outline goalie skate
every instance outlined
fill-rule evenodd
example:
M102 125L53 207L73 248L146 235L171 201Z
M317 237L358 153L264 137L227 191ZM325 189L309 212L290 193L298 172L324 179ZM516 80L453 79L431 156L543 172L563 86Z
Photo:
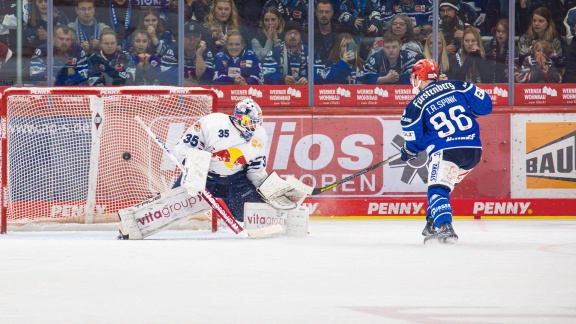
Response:
M118 217L120 221L118 224L119 224L119 234L117 237L118 240L129 240L129 234L123 234L128 232L127 231L124 226L121 219L119 214L118 213Z
M440 243L449 244L455 244L458 240L458 236L455 232L451 224L445 223L441 225L440 229L433 234L424 238L424 244L428 243L427 242L436 240Z
M129 236L127 233L126 235L122 233L122 230L119 230L119 235L117 237L118 240L129 240Z

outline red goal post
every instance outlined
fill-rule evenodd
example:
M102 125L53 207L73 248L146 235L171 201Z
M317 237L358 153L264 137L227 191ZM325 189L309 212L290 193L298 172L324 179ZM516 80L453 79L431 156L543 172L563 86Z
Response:
M74 223L83 224L117 222L116 210L138 203L170 188L179 175L178 168L140 127L134 117L139 116L170 148L174 146L186 129L193 125L196 120L216 110L218 98L212 90L200 88L158 87L87 87L25 88L7 88L1 93L2 131L1 160L2 203L0 233L5 233L8 225L22 226L31 223Z

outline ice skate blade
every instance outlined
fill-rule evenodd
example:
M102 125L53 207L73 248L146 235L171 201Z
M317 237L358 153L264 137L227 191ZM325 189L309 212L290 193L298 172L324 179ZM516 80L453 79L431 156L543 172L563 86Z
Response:
M437 234L436 232L430 232L425 229L425 230L422 231L422 236L426 237L424 238L428 237L433 236Z
M424 245L429 244L427 245L436 244L450 244L448 245L458 244L458 238L453 237L443 238L439 238L435 236L429 236L424 238L423 243Z
M448 238L444 238L442 241L443 244L457 244L458 242L458 238L454 237L450 237Z

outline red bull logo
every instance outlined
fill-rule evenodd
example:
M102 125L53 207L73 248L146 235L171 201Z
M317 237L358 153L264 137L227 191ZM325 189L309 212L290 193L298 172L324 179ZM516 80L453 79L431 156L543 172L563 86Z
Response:
M193 126L195 130L195 131L199 132L201 129L201 124L198 120L197 122L195 122Z
M216 152L212 154L213 157L217 157L220 161L224 162L224 165L231 169L235 166L241 166L247 164L247 160L244 156L242 151L236 148L231 148L229 149L223 150Z

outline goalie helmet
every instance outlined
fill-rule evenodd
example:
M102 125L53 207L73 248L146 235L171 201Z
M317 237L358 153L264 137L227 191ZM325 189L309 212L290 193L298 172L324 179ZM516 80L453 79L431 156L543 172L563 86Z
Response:
M231 117L232 121L238 130L239 130L246 141L249 141L253 135L253 133L258 127L262 125L263 119L262 111L259 105L252 99L244 99L236 104L234 113Z
M421 82L427 80L431 80L438 81L439 75L439 70L437 65L435 61L430 59L422 59L416 62L412 68L411 81L413 88L413 94L417 94L420 89L419 89Z

